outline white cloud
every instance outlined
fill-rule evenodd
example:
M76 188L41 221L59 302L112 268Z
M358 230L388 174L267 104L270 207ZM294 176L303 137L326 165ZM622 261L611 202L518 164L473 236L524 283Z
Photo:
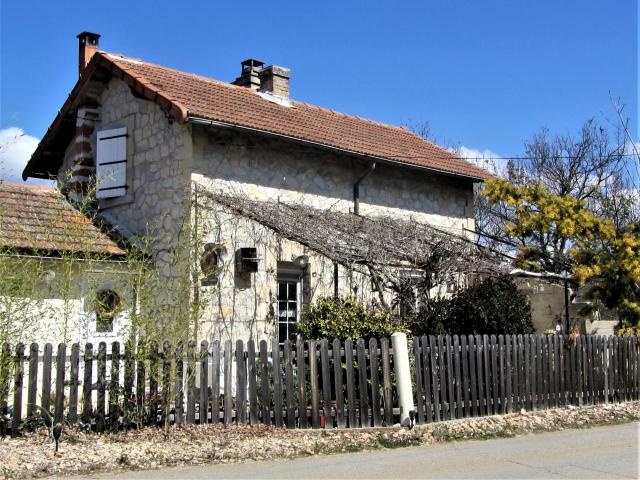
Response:
M626 139L624 147L624 154L628 157L636 160L640 160L640 143L637 141L631 141L630 139Z
M10 127L0 130L0 180L15 182L22 182L22 172L27 163L39 142L37 138L26 134L21 128L15 127ZM31 184L48 185L53 185L52 181L34 179L30 179L27 183Z
M488 149L481 150L463 146L459 146L453 150L456 154L470 162L496 175L503 176L505 174L508 161L495 152Z

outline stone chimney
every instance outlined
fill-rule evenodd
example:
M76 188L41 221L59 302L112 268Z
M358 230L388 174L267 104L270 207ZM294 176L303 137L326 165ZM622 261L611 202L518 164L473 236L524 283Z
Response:
M98 34L84 31L77 36L79 43L79 74L80 76L93 56L99 49L99 41L100 35Z
M242 68L241 75L232 82L230 83L240 86L246 87L256 91L260 89L260 72L264 64L265 63L255 59L248 59L242 62L241 61Z
M289 83L291 75L291 70L287 68L275 65L264 68L260 72L260 86L259 91L272 94L272 95L283 98L289 98Z

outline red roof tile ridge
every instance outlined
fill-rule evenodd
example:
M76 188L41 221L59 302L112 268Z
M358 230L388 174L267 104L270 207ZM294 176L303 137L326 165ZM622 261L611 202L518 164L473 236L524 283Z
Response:
M164 97L168 101L174 104L180 111L185 120L188 114L188 110L185 106L169 93L151 81L144 75L138 71L121 63L134 62L141 65L147 65L172 71L171 70L161 66L152 64L145 61L118 54L100 51L99 54L108 61L114 61L118 63L118 67L139 82L155 91L157 95Z
M39 185L32 185L24 183L18 182L11 182L3 180L0 180L0 188L5 186L19 188L24 188L34 190L39 190L45 193L53 193L58 194L60 193L56 187L43 186Z
M210 77L190 72L187 72L155 63L149 62L145 60L124 55L107 52L101 52L116 61L131 62L135 62L139 64L157 68L171 73L189 76L198 80L209 82L218 85L241 91L254 92L244 87Z

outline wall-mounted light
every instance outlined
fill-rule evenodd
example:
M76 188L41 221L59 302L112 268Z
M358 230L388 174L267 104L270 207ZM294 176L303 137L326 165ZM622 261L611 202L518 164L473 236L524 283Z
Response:
M294 258L292 258L293 263L297 266L302 269L306 268L309 264L309 257L306 255L301 255Z
M44 270L39 276L39 281L46 285L50 285L52 283L56 276L55 272L52 270Z

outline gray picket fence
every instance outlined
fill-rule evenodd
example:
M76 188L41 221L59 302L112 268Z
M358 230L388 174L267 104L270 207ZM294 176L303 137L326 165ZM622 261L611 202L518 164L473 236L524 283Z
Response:
M571 405L575 406L636 400L640 399L640 373L638 368L640 347L637 337L536 335L470 335L414 338L416 413L418 422L428 422L479 416L511 413L521 409L540 410Z
M349 428L391 425L399 420L393 366L394 356L388 338L366 340L285 342L205 342L173 346L168 342L136 346L100 343L95 351L93 345L59 345L54 356L52 344L9 347L5 344L0 352L0 377L6 380L0 387L0 433L17 433L40 415L41 410L51 411L54 421L65 421L101 432L134 426L190 423L265 424L291 428ZM530 410L576 405L638 400L640 389L638 362L640 347L637 337L535 335L463 336L414 336L411 357L416 422L420 423L513 412L522 408Z

